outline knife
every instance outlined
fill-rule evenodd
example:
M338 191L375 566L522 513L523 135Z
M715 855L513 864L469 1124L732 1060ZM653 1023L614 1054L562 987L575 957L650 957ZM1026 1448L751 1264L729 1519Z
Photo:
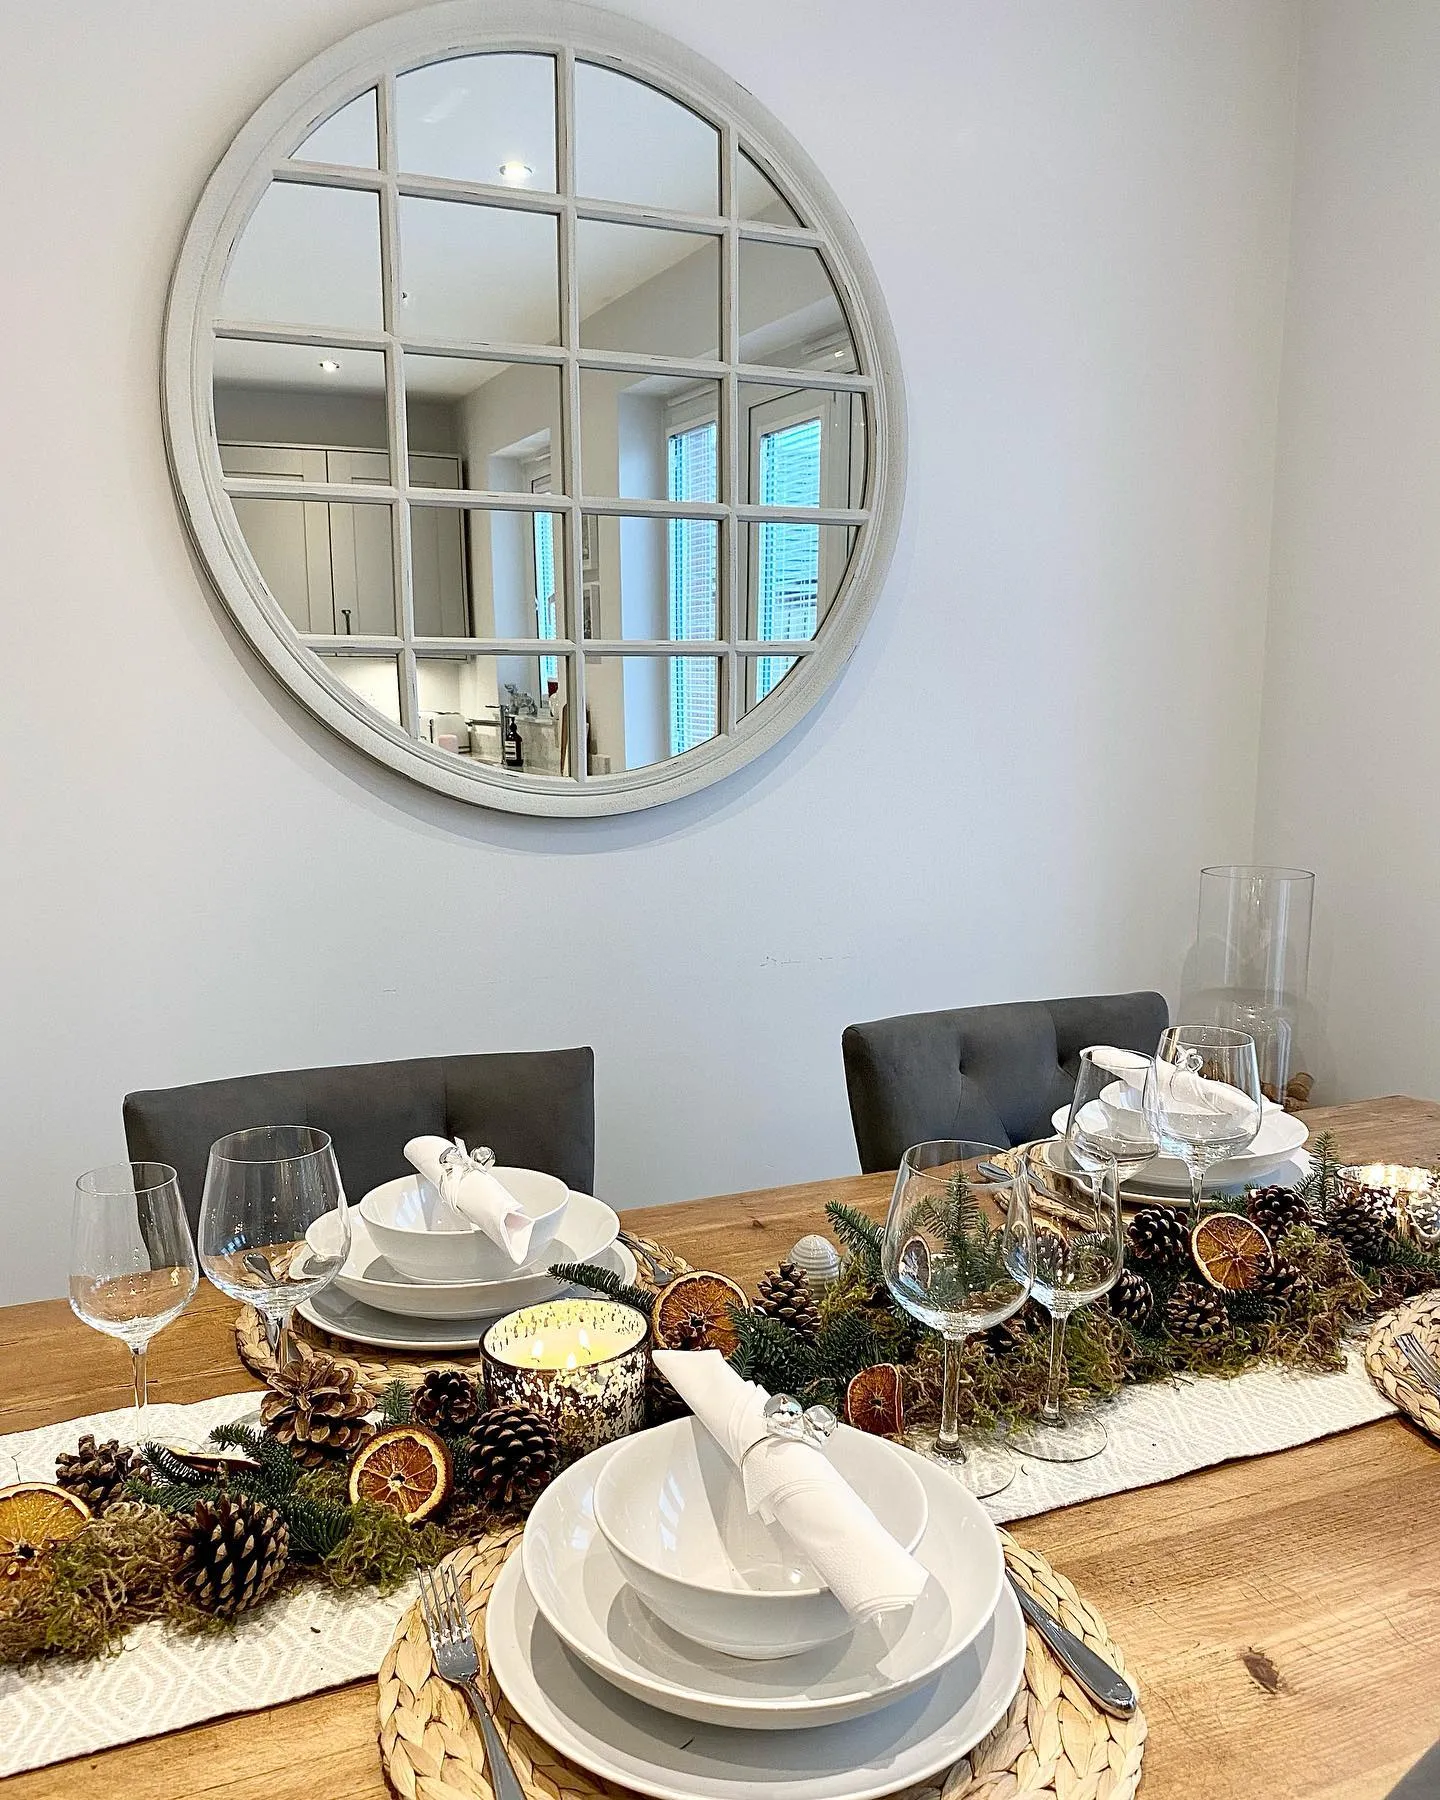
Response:
M1130 1718L1138 1705L1137 1695L1125 1678L1073 1633L1058 1622L1007 1570L1007 1575L1025 1618L1035 1629L1059 1663L1072 1674L1085 1692L1098 1707L1115 1717Z

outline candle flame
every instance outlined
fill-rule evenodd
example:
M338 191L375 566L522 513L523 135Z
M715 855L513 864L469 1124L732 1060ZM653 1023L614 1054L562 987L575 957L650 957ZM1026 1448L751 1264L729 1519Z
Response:
M578 1331L578 1342L581 1349L587 1350L591 1347L589 1335L587 1329L581 1326Z
M573 1352L569 1352L566 1357L566 1370L575 1370L577 1367L577 1355Z
M533 1362L538 1366L543 1355L544 1345L542 1337L538 1336L532 1342L530 1351Z

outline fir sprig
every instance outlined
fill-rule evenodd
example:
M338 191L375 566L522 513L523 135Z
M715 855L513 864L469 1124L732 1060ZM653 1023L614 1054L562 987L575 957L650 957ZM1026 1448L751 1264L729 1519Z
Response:
M860 1266L860 1272L873 1286L883 1280L881 1251L884 1229L858 1209L838 1200L830 1200L824 1209L831 1225L852 1257Z
M549 1274L568 1285L583 1286L603 1294L609 1299L628 1305L644 1314L648 1319L655 1295L645 1288L626 1282L612 1271L592 1263L559 1263L550 1266Z

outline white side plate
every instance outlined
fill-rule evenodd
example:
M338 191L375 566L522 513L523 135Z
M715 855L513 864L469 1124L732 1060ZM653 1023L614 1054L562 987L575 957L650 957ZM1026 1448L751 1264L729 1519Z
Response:
M1309 1130L1298 1117L1267 1101L1263 1103L1261 1127L1250 1147L1244 1153L1214 1165L1206 1172L1206 1189L1259 1182L1298 1153L1308 1141ZM1160 1155L1146 1164L1133 1179L1134 1185L1144 1188L1189 1190L1190 1177L1182 1160ZM1059 1108L1051 1117L1057 1136L1064 1137L1069 1111L1068 1106Z

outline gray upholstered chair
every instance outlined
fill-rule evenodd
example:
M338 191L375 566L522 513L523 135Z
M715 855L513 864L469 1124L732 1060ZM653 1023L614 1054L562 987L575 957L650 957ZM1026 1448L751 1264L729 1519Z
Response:
M228 1132L259 1124L311 1124L331 1134L347 1196L356 1202L374 1185L408 1172L402 1148L412 1136L431 1133L491 1146L501 1164L534 1168L557 1176L579 1191L591 1192L594 1174L594 1056L589 1047L543 1052L477 1054L254 1075L128 1095L124 1102L124 1126L131 1159L161 1161L176 1168L192 1228L197 1222L211 1143Z
M863 1171L895 1169L906 1147L932 1139L957 1138L1008 1146L1051 1134L1051 1113L1070 1100L1081 1049L1098 1042L1151 1053L1168 1021L1167 1003L1157 992L993 1005L901 1016L847 1027L842 1046L852 1121Z

